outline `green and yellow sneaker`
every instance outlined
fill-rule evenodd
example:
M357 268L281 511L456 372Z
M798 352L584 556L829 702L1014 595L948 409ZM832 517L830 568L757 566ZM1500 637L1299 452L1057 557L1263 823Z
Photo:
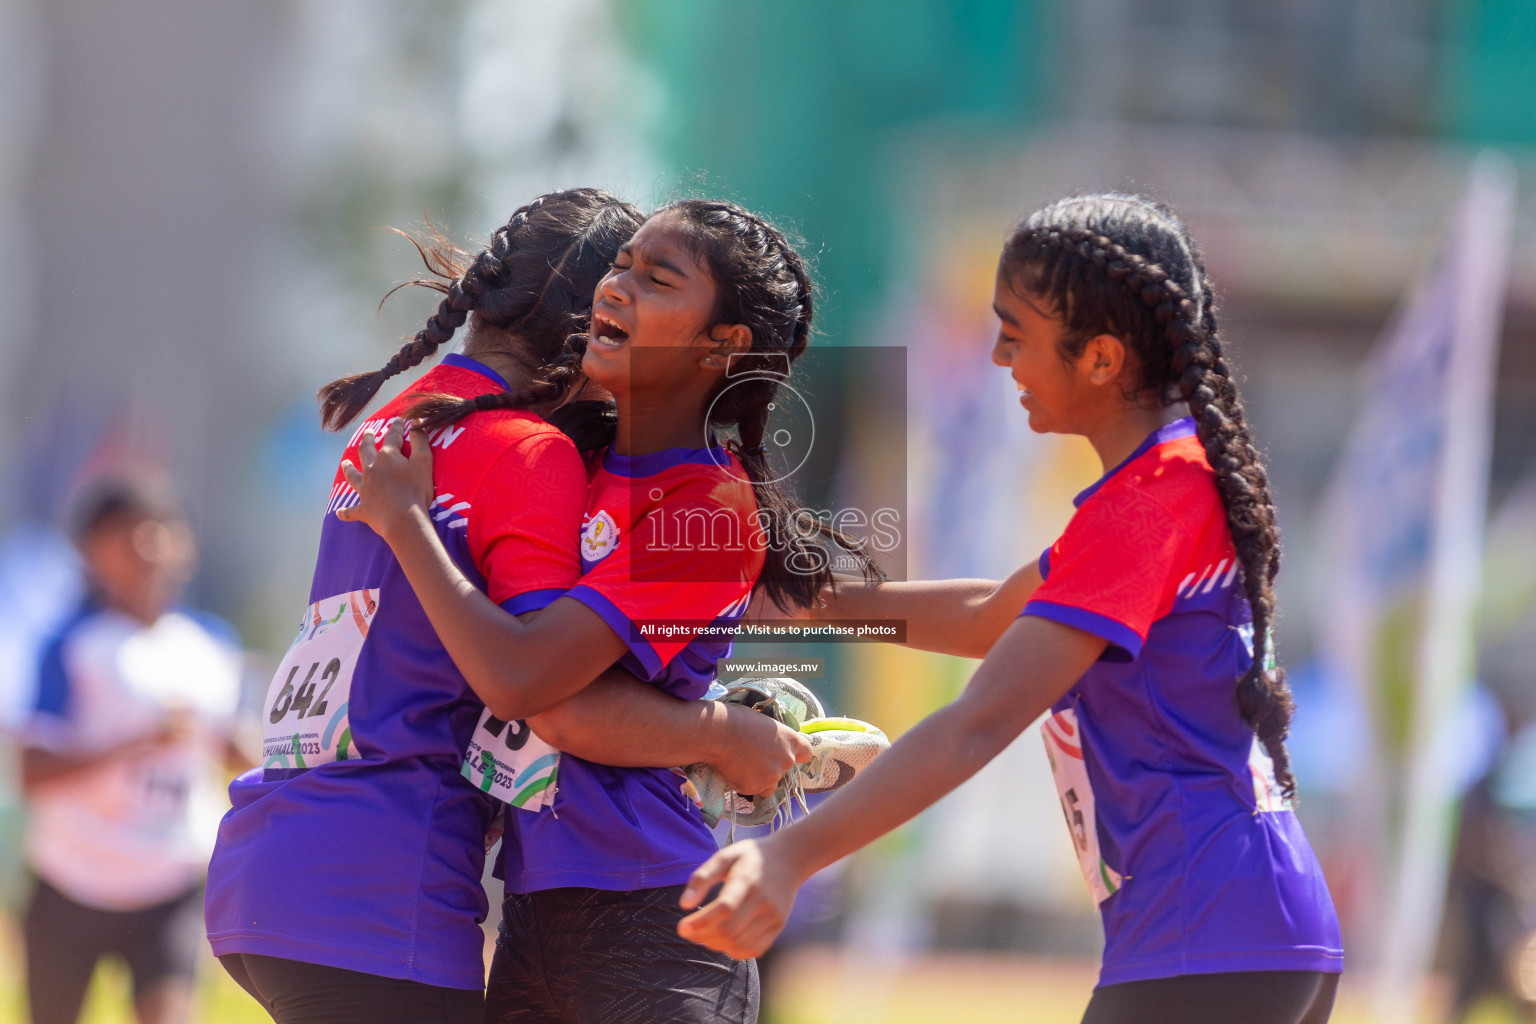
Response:
M699 807L710 828L723 819L734 825L751 826L792 821L795 802L808 813L804 795L829 791L846 784L890 744L883 732L873 725L849 718L826 718L822 704L808 688L792 678L743 679L729 687L723 701L754 708L807 735L813 747L812 760L789 771L771 794L749 798L729 790L719 772L708 764L696 764L677 770L684 776L683 791Z
M805 794L829 792L846 784L871 763L877 755L889 748L890 742L881 729L866 722L844 717L824 717L805 722L799 730L808 737L812 745L813 756L810 762L795 767Z

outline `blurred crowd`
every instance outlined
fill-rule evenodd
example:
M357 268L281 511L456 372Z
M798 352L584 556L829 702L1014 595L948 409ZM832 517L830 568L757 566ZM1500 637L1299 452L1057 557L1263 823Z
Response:
M16 673L10 724L25 814L19 836L24 874L18 907L28 1003L36 1024L67 1024L76 1020L100 960L111 955L127 965L135 1012L142 1024L176 1024L190 1019L197 971L207 957L203 913L203 880L222 813L227 776L253 766L256 748L241 709L246 657L230 625L180 603L197 563L197 545L186 518L168 489L152 480L123 475L88 480L72 500L67 532L78 555L79 593L72 605L41 631Z

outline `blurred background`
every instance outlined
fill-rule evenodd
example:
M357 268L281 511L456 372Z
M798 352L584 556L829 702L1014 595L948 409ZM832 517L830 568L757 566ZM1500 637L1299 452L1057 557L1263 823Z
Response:
M275 663L304 604L330 479L345 439L319 430L314 390L337 375L378 367L432 309L425 293L378 299L420 268L412 248L382 227L437 227L472 248L534 194L564 185L602 185L648 206L698 191L731 197L797 231L817 265L819 345L904 348L905 374L863 373L855 356L829 379L844 415L818 435L818 469L801 482L813 504L830 507L904 480L907 576L1002 576L1049 545L1099 468L1087 445L1029 435L1005 374L990 367L992 270L1003 235L1024 213L1064 193L1111 188L1146 192L1175 206L1205 250L1257 437L1268 452L1286 545L1280 649L1300 701L1293 742L1305 820L1342 908L1349 947L1369 949L1385 908L1365 897L1373 839L1359 835L1351 795L1374 711L1323 657L1320 617L1328 590L1323 495L1368 392L1367 354L1444 242L1477 150L1506 152L1520 181L1494 389L1486 586L1477 616L1478 684L1458 702L1449 762L1476 838L1460 843L1422 1019L1521 1020L1536 997L1536 960L1527 948L1535 899L1536 744L1522 731L1536 716L1536 148L1536 12L1526 0L837 0L560 0L289 0L266 4L0 0L0 401L14 420L0 460L0 721L14 723L30 703L35 648L79 592L78 569L57 525L71 490L101 470L138 466L170 476L187 503L204 556L188 600L233 622L257 665ZM1038 738L1028 734L973 783L818 886L768 969L768 1019L780 1021L1077 1021L1094 980L1099 928L1070 851ZM969 664L895 649L827 647L829 703L897 733L963 686ZM7 750L0 774L0 892L13 910L25 896L18 851L24 816ZM210 969L204 1020L260 1020L255 1005ZM23 1020L18 947L0 937L0 1020ZM102 973L87 1018L127 1020L121 976ZM1365 1019L1366 985L1348 977L1338 1020ZM906 431L897 443L865 425L905 403Z

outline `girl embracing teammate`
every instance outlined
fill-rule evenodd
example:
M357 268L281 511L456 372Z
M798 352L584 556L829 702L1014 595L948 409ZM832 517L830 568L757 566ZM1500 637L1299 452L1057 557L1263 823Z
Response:
M1076 498L1077 512L1056 544L1000 588L959 581L840 588L819 600L830 616L908 617L911 645L985 658L962 696L923 721L805 821L766 839L735 844L713 856L692 878L682 900L691 909L722 881L720 895L682 922L682 935L736 956L756 956L777 937L799 886L811 874L904 822L963 782L1045 712L1044 737L1072 840L1103 921L1106 941L1101 979L1083 1024L1181 1023L1318 1024L1329 1018L1342 957L1338 923L1323 875L1289 803L1296 789L1284 743L1293 708L1290 693L1271 658L1279 539L1268 483L1218 337L1211 282L1184 227L1167 209L1133 196L1103 195L1059 201L1029 217L1008 239L999 264L994 303L1001 326L992 359L1012 372L1032 430L1087 436L1106 467L1103 478ZM1024 611L998 636L995 597L1006 592Z
M782 604L808 604L832 579L808 526L842 540L817 522L791 522L796 503L769 478L763 434L783 372L808 345L813 312L812 286L798 254L778 230L732 203L685 199L654 213L620 251L594 293L581 372L614 397L611 441L588 460L586 510L580 550L582 576L529 627L469 582L437 528L442 452L428 440L435 418L411 432L407 457L397 423L378 450L365 440L360 468L343 467L360 500L343 517L371 525L388 544L446 649L493 712L547 675L593 673L615 662L662 691L696 704L712 690L718 661L731 647L719 630L739 620L757 583ZM702 950L677 936L682 886L717 843L676 773L591 763L554 738L560 755L559 789L548 806L512 808L501 865L508 893L487 994L487 1021L598 1024L753 1022L758 1010L756 966Z
M337 429L357 416L387 378L428 358L468 322L466 347L424 375L416 391L391 401L358 429L347 449L350 459L416 406L430 406L440 425L419 446L436 450L436 474L427 481L432 514L427 527L460 582L531 641L515 659L516 678L476 696L477 663L459 659L438 616L424 609L394 554L371 529L350 520L359 497L339 470L326 512L308 610L263 702L264 766L236 779L208 875L206 910L209 940L224 966L280 1024L479 1024L483 1014L484 839L500 807L486 790L515 786L507 799L533 805L549 794L559 756L541 755L529 729L574 754L616 765L715 763L744 793L771 789L807 746L804 739L750 710L680 700L611 667L618 654L571 648L560 604L581 575L580 532L588 478L574 443L544 420L582 381L565 342L588 327L593 289L642 221L637 209L597 189L572 189L545 195L518 210L477 256L440 252L429 264L445 297L423 330L379 371L341 379L322 390L325 423ZM615 851L620 864L643 858L638 841Z

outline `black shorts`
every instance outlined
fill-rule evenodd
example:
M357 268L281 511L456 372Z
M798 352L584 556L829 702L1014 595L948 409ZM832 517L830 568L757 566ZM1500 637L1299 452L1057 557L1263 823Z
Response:
M675 930L684 913L678 904L682 886L624 892L569 887L507 896L486 996L485 1024L716 1024L753 1024L758 1016L760 995L756 963L738 961L682 939Z
M1254 971L1180 976L1106 986L1096 989L1081 1024L1285 1024L1326 1024L1331 1015L1339 974L1302 971Z
M74 1024L99 959L113 954L127 963L135 1001L156 984L171 978L192 983L200 950L204 947L203 888L200 883L176 898L151 907L132 911L104 910L79 904L41 879L34 879L33 890L22 921L28 995L34 1024Z
M479 990L456 989L256 954L236 953L218 957L228 973L280 1024L482 1024L483 996Z

